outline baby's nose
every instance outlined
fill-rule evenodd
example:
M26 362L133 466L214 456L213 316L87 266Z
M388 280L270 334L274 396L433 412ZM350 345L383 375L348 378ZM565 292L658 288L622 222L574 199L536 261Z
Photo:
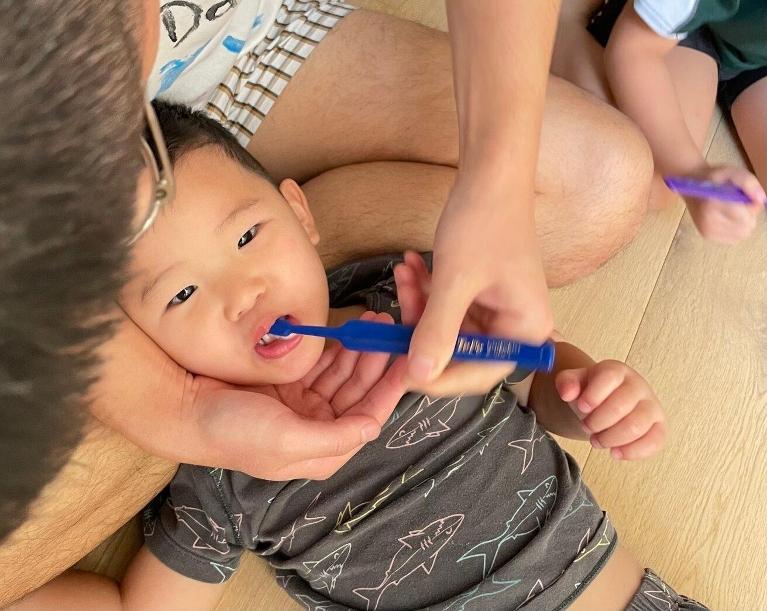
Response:
M251 310L256 304L264 289L260 283L250 283L248 284L239 286L237 289L231 290L229 297L225 305L225 315L228 320L232 322L237 322Z

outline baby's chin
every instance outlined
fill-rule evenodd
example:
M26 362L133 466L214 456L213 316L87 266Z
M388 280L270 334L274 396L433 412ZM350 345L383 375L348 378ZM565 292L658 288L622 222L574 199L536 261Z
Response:
M211 376L228 383L243 386L278 385L294 383L303 379L314 367L318 362L323 352L324 339L304 336L297 354L289 355L285 362L275 362L268 366L260 366L254 363L253 367L246 370L232 371L219 371L217 376Z

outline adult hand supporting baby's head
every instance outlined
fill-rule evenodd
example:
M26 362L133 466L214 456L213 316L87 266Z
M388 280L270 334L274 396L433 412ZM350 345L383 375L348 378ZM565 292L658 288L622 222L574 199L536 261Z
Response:
M405 391L404 380L405 362L402 358L390 367L381 366L380 359L360 358L358 366L333 368L334 373L316 377L305 390L322 400L333 403L333 411L298 412L274 397L186 372L162 351L132 322L125 318L118 334L104 347L101 377L93 391L92 412L101 420L150 453L173 461L239 470L261 479L282 480L297 478L324 479L333 474L366 442L375 438ZM348 362L346 351L335 351L335 360ZM330 384L329 376L346 377L339 383Z
M325 479L331 476L340 468L367 442L377 437L380 432L380 425L374 417L363 414L350 414L331 419L316 419L296 413L277 399L268 395L234 387L206 378L198 378L194 384L198 386L194 401L202 447L198 447L196 453L207 456L203 463L244 472L256 478L279 481L294 479ZM199 457L193 462L202 462Z
M315 367L300 380L286 384L258 386L247 389L235 387L207 378L196 377L190 401L192 413L198 413L199 429L205 437L205 446L212 450L219 449L221 457L205 464L218 465L245 472L255 477L272 480L305 479L326 479L335 473L367 442L375 439L405 392L406 359L398 358L389 366L389 355L382 353L357 353L334 343L324 353ZM361 319L392 324L391 315L366 312Z

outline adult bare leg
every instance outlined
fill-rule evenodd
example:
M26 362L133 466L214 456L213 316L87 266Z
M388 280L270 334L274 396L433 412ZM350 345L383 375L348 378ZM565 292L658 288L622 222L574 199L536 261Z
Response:
M457 166L458 139L448 38L444 33L386 15L358 10L346 18L317 48L286 89L250 143L249 150L277 177L291 176L304 181L339 166L374 161L408 161ZM635 235L645 211L651 164L645 141L623 116L569 84L552 77L548 88L536 185L537 205L552 208L539 213L539 234L547 236L551 246L543 249L544 266L551 285L563 284L592 271ZM339 210L325 209L331 219L347 218L356 230L338 236L339 243L349 252L362 252L380 227L366 227L366 206L362 201L344 197L342 191L327 206L339 205ZM387 204L389 217L407 219L413 210L407 195ZM595 224L587 239L574 230L582 221Z
M401 251L405 249L430 250L438 219L456 172L452 167L410 162L370 162L340 167L323 173L303 185L316 219L321 238L318 248L324 263L330 266L367 255ZM554 286L563 284L592 271L618 250L642 221L637 208L619 214L606 199L598 198L579 215L574 215L569 224L562 223L560 208L556 200L539 194L535 212L538 234L549 284ZM572 251L562 249L562 243L568 240ZM514 233L510 227L508 239L513 239ZM353 210L353 214L343 214L344 209ZM481 236L477 236L478 244L481 248ZM593 244L601 244L599 249L593 248Z

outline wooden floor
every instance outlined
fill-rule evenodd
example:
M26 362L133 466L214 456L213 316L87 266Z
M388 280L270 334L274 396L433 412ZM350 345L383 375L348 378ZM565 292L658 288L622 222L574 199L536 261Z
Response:
M767 240L764 216L752 239L735 247L715 246L700 239L681 203L649 218L637 240L597 273L573 285L552 292L558 330L597 359L621 358L649 378L668 413L672 432L666 450L657 458L642 463L618 463L584 443L563 442L583 467L585 480L612 518L622 539L645 566L650 566L678 590L720 611L755 611L767 609L767 525L765 483L767 462L766 383L764 370ZM277 610L298 608L276 585L265 563L249 554L229 586L219 609ZM444 30L446 25L442 0L357 0L357 5L382 10ZM137 524L131 524L91 554L83 565L117 576L138 542ZM707 158L712 162L744 162L726 122L718 117L712 126Z

